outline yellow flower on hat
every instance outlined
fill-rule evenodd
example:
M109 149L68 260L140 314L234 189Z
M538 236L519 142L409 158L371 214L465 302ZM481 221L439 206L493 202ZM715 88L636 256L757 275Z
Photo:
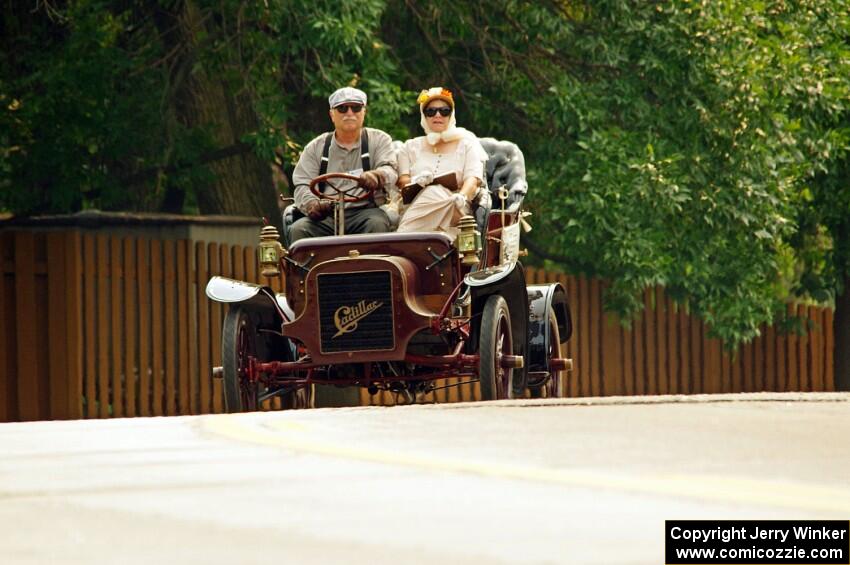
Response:
M432 88L421 91L417 99L417 103L422 106L437 98L447 102L454 108L454 103L453 96L451 91L442 87L434 87Z

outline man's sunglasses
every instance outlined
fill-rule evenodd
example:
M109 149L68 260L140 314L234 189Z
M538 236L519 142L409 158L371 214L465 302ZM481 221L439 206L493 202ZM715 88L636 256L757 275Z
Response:
M449 117L452 113L452 109L449 107L441 107L437 108L424 108L423 112L425 116L430 118L436 116L437 113L444 117Z
M359 113L363 110L363 105L359 104L344 104L336 107L335 106L335 110L341 114L346 114L350 109L354 114Z

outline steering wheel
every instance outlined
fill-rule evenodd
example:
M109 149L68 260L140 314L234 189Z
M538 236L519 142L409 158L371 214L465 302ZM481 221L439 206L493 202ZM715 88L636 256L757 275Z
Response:
M356 202L364 200L372 195L373 191L361 186L358 184L348 189L342 189L331 183L326 183L335 193L337 197L331 199L338 201L341 194L343 202ZM321 199L326 198L326 195L319 191L318 184L333 179L338 179L351 180L359 183L360 178L346 173L329 173L315 177L310 183L309 186L310 191L316 196ZM356 196L352 196L348 194L356 189L363 189L363 194Z

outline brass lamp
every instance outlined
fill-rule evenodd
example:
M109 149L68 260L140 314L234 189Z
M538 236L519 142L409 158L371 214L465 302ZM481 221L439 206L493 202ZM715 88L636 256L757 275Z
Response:
M477 265L480 261L479 254L481 250L481 238L480 233L476 229L475 220L473 216L469 215L465 215L460 219L459 226L459 232L456 239L456 246L461 257L462 264L466 266L472 266Z
M260 241L258 247L258 257L261 269L262 276L269 277L275 277L280 275L280 260L287 253L280 241L279 233L275 227L270 225L262 228L260 235Z

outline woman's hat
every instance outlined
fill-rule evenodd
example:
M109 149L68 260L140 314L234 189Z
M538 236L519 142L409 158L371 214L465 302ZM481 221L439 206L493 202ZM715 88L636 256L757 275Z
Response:
M434 87L429 89L421 91L417 99L417 103L420 105L420 109L424 108L429 103L434 100L442 100L446 102L454 109L455 105L451 91L442 87Z

